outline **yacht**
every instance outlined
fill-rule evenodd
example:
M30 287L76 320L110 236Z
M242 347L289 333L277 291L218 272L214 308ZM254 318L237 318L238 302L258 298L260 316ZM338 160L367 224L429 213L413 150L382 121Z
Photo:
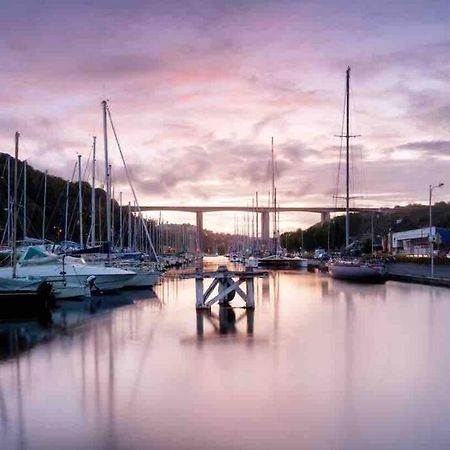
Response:
M92 290L107 291L120 289L124 287L126 283L133 279L136 274L135 272L113 267L107 267L100 265L90 265L85 263L82 259L69 256L51 254L47 252L39 246L31 246L21 250L17 265L17 272L22 277L30 277L39 278L42 282L47 280L50 282L56 278L61 283L56 285L56 289L64 290L64 281L66 284L66 288L73 291L76 286L81 286L83 291L87 291L83 288L87 286ZM0 278L12 278L12 267L2 267L0 270ZM59 297L64 296L64 292L61 292Z
M385 265L381 262L365 260L360 257L348 257L344 256L330 261L328 265L328 270L331 277L341 279L370 282L379 282L385 280L386 272ZM356 243L350 244L350 214L349 209L350 195L349 191L350 181L350 172L349 168L350 152L349 139L354 136L350 135L350 121L349 117L350 111L349 105L350 85L350 67L348 67L346 74L346 134L343 136L346 140L346 211L345 234L345 251L347 254L351 252Z

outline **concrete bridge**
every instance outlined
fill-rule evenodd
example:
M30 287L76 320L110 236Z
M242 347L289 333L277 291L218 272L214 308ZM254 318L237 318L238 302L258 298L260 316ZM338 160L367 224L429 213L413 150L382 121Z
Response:
M188 212L196 214L197 237L198 246L201 251L204 247L203 230L203 214L210 212L242 212L257 213L261 215L261 238L264 240L270 240L270 214L275 212L275 208L266 206L170 206L164 206L141 206L140 209L143 212L154 211L167 211ZM336 213L345 212L345 208L341 207L310 207L289 206L285 207L277 207L276 212L284 213L289 212L303 212L320 214L321 224L330 220L330 213ZM350 212L381 212L391 208L372 208L365 207L361 208L350 208ZM132 210L137 211L137 207L132 207Z

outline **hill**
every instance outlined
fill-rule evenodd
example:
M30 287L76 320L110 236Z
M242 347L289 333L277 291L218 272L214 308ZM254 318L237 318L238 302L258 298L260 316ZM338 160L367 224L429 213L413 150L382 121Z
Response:
M411 229L426 227L429 225L429 205L411 204L406 206L397 206L391 210L380 213L352 213L350 217L350 231L351 239L361 240L367 250L371 247L372 223L376 243L380 243L382 238L392 232L403 231ZM319 247L328 248L335 250L341 249L345 242L345 215L334 217L330 222L322 224L318 223L305 230L299 229L293 232L283 233L281 237L282 245L290 251L295 251L302 247L309 251ZM433 226L450 228L450 203L440 202L433 205Z

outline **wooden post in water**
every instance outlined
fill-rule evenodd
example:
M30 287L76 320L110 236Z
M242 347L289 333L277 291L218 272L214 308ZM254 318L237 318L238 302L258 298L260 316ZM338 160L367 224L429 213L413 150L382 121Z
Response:
M247 297L246 304L247 308L253 308L255 307L254 294L254 278L247 278L246 281Z
M199 309L204 308L203 293L203 276L200 269L196 270L195 278L196 298L196 308Z

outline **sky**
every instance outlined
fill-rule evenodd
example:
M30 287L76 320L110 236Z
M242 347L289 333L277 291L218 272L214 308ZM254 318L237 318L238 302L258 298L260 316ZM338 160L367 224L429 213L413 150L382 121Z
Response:
M36 167L70 179L78 153L87 164L93 135L98 136L98 153L103 152L101 101L107 99L138 197L141 205L250 205L257 190L261 204L266 204L270 183L270 142L273 135L275 144L277 194L280 206L334 206L333 194L343 194L343 175L338 176L343 111L346 67L351 66L351 131L361 136L352 140L352 191L357 206L389 206L428 201L428 185L443 182L445 186L434 194L436 200L450 200L450 89L450 1L356 1L264 1L174 1L111 0L62 2L50 0L9 2L0 0L0 151L12 153L15 130L21 131L21 157ZM132 199L116 145L110 140L114 192L123 191L125 203ZM237 220L234 213L205 215L205 227L221 231L233 231ZM282 214L280 231L308 226L320 219L314 214ZM164 213L163 220L193 222L193 215Z

